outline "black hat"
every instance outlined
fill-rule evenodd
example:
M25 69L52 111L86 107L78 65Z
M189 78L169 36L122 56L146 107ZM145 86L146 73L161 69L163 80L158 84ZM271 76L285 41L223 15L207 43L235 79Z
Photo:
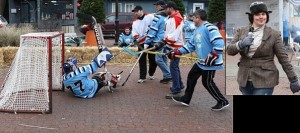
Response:
M162 7L165 9L171 7L176 10L177 10L177 6L175 2L171 1L169 1Z
M163 5L161 6L165 5L165 2L163 0L160 0L158 1L154 4L152 5Z
M253 15L260 12L271 13L272 13L272 11L268 11L267 8L266 4L265 4L262 2L253 2L250 6L250 13L248 12L246 12L246 14Z
M132 11L133 12L140 11L138 10L143 10L141 6L137 5Z

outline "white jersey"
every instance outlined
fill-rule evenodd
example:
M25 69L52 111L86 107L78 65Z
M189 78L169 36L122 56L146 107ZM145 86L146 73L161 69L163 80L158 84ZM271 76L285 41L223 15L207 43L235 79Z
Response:
M174 48L178 48L183 46L183 28L184 24L183 19L178 10L173 14L169 15L169 16L166 21L165 27L165 31L164 40L169 44L167 45Z
M137 40L138 44L143 44L145 41L147 34L147 32L154 18L154 15L152 14L144 14L141 18L137 18L133 21L132 28L132 35L134 38L137 37Z

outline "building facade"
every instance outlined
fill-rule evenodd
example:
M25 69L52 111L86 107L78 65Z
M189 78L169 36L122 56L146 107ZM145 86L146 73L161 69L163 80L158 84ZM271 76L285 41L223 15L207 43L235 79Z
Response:
M141 5L142 6L144 11L149 13L156 12L155 10L155 6L153 4L157 2L157 0L149 0L145 1L137 0L118 0L118 4L119 12L131 12L133 8L137 5ZM208 6L209 0L183 0L186 12L186 13L191 12L193 12L198 9L202 9L207 10L208 8ZM106 6L105 4L106 10L106 14L114 13L115 11L115 0L106 0Z
M77 0L8 0L9 12L9 22L12 23L18 24L23 23L29 23L41 29L57 29L65 25L77 25L77 20L76 16L77 8L76 6Z
M77 0L7 0L8 4L9 15L8 21L12 24L16 24L29 23L40 29L58 29L64 26L73 26L78 27L78 21L76 16L77 10L78 12L77 5ZM142 5L145 12L151 12L149 13L155 12L155 6L153 5L157 0L142 1L140 0L118 0L119 12L130 12L137 5ZM208 8L208 4L209 0L184 0L184 5L187 13L194 11L199 8L207 10ZM105 11L106 15L110 14L115 12L115 6L116 0L106 0L105 5Z

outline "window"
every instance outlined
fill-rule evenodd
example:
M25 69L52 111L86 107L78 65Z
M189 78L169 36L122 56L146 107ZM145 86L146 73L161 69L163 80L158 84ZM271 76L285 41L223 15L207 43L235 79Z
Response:
M118 8L119 12L122 12L122 3L118 3ZM112 3L112 12L116 12L115 5L116 7L115 3Z
M132 12L132 11L134 8L134 3L125 3L125 12Z
M111 16L107 18L106 21L107 22L115 22L115 16Z
M193 6L193 12L194 12L198 9L204 9L204 3L194 3Z

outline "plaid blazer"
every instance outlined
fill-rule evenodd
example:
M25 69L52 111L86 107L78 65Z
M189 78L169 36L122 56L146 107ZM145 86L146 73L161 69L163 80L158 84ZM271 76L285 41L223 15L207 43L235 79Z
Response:
M233 39L226 49L228 55L235 55L239 53L241 56L239 64L238 76L237 79L239 86L245 87L247 83L248 77L251 76L252 81L255 88L268 88L275 87L279 82L279 72L275 64L274 59L275 54L278 60L287 76L290 81L296 78L297 80L297 77L293 69L293 66L289 63L288 55L285 51L282 41L281 34L277 31L267 26L266 25L263 32L263 36L261 44L257 49L254 54L251 58L243 51L239 51L236 47L236 43L240 40L244 39L248 34L250 26L239 28Z

